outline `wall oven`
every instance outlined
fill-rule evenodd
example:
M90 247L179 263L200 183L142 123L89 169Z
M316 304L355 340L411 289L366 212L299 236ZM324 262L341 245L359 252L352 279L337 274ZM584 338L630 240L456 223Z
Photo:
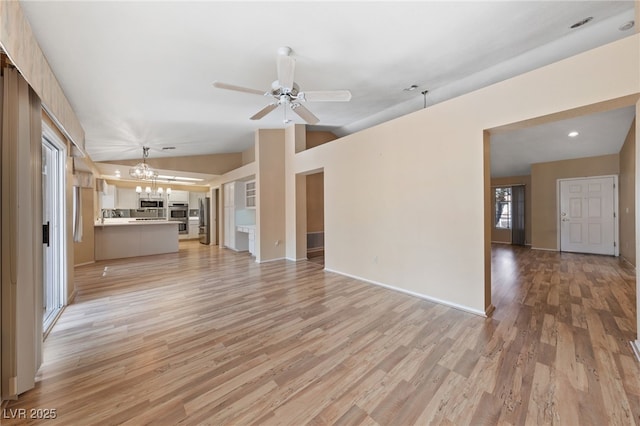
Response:
M174 220L182 220L180 219L188 220L188 208L180 209L174 207L170 207L169 210L169 219Z
M188 234L188 222L178 221L178 233L181 234Z
M173 203L169 208L169 220L179 222L178 227L178 234L188 234L188 204L184 203Z

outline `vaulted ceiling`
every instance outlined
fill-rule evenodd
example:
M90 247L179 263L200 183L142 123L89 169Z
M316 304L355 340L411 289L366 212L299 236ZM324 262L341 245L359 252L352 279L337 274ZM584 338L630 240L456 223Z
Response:
M113 1L20 1L44 53L86 131L86 149L94 162L140 158L142 145L151 147L150 158L156 157L241 152L253 144L255 128L282 128L286 109L282 106L256 122L248 118L272 101L266 97L214 88L211 83L218 81L267 91L276 77L277 49L289 45L296 63L295 80L304 91L348 89L353 93L351 102L306 102L306 106L321 120L313 129L329 130L342 136L632 34L634 30L619 29L634 18L634 1L323 2ZM621 115L606 116L598 123L599 140L620 144L620 121L630 123L635 111L629 110ZM517 144L527 144L540 133L516 135ZM296 124L303 121L289 110L286 118ZM594 18L583 26L572 29L573 24L590 17ZM614 133L603 135L608 128Z

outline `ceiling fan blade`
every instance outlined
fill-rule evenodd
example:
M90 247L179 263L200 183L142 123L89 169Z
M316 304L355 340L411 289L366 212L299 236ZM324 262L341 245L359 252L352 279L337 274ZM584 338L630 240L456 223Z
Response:
M310 102L319 102L338 101L343 102L350 101L352 96L350 90L336 90L332 91L309 91L301 92L298 96L298 98L302 98L302 100Z
M298 103L291 103L291 109L306 122L309 124L317 124L319 121L319 119L305 107Z
M229 90L255 94L263 96L267 94L265 91L233 85L216 81L212 85L217 88Z
M255 114L249 119L254 120L258 120L260 119L272 111L277 108L278 104L277 103L273 103L268 105Z
M277 75L280 86L289 90L293 89L295 64L295 61L291 56L279 54L277 58Z

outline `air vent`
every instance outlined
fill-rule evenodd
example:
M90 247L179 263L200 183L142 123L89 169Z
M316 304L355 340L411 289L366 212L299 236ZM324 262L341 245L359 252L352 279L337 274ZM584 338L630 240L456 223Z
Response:
M169 146L167 147L163 147L162 150L173 150L177 148L174 146Z
M583 20L577 22L570 26L571 29L574 29L582 26L593 20L593 17L588 17L584 19L581 19Z

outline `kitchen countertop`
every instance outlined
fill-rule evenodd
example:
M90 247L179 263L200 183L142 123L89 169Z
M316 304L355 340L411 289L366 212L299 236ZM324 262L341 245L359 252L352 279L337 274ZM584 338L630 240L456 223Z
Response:
M122 218L118 219L105 219L104 223L101 221L96 221L93 225L97 227L114 226L125 226L148 225L175 225L179 223L178 221L169 221L165 219L151 220L137 220L130 218Z

